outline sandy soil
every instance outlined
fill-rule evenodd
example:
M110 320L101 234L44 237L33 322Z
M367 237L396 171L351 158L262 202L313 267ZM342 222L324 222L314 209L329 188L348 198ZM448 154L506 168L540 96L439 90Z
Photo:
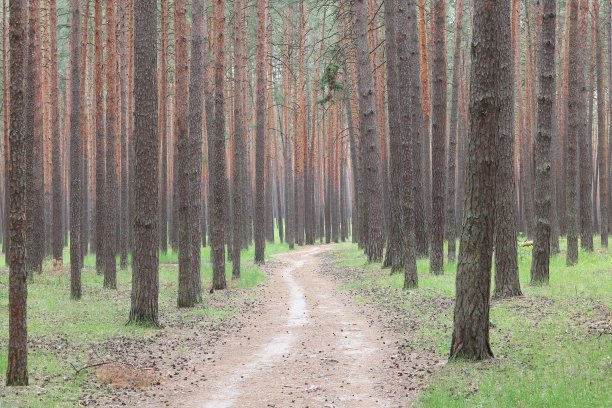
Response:
M398 354L400 342L393 332L384 328L347 294L338 291L330 278L321 272L322 261L332 247L323 245L303 248L290 253L277 256L277 262L266 268L269 280L261 295L257 310L248 317L249 322L230 332L211 349L194 355L189 376L168 378L152 390L140 394L126 404L151 407L200 407L204 408L253 407L404 407L412 405L418 392L424 386L423 369L418 356Z

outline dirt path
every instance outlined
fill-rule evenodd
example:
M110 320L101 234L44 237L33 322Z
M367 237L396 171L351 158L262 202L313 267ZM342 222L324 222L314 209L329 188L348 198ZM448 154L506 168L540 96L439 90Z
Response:
M260 295L256 308L242 318L245 322L222 334L212 348L195 344L182 357L182 374L168 376L153 388L130 393L128 397L108 400L103 406L184 407L213 408L244 407L357 407L407 407L412 405L419 390L423 388L423 369L418 357L404 354L398 349L404 342L398 339L394 331L383 328L380 314L373 308L357 304L350 295L337 290L337 284L324 272L332 245L309 246L280 256L265 266L269 278Z
M283 266L270 271L269 284L264 293L265 299L259 315L253 324L230 336L218 346L202 368L207 380L194 387L180 386L160 406L219 408L230 407L397 407L410 405L402 384L389 369L395 350L392 335L371 324L354 306L351 301L336 291L332 282L319 273L321 257L330 247L316 246L277 256Z

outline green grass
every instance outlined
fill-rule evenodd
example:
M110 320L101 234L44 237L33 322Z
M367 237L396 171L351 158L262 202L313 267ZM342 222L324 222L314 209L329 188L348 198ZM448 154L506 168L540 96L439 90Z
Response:
M52 271L51 260L44 260L43 274L35 276L28 286L29 387L18 390L4 387L7 359L8 329L8 270L2 266L4 259L3 254L0 258L0 406L37 407L76 406L82 394L82 384L87 374L76 375L72 366L77 367L87 365L91 350L96 350L96 345L113 338L122 337L137 339L156 335L160 331L126 324L130 305L131 269L117 271L117 290L103 289L103 277L95 272L95 255L87 255L82 273L83 298L78 302L69 299L70 276L66 265L63 272ZM160 254L160 289L159 298L161 323L166 319L194 322L201 325L235 316L238 311L230 306L224 307L215 301L215 307L209 304L207 295L212 279L209 248L202 248L201 271L204 302L191 309L177 309L176 304L178 280L177 254L171 251L166 254ZM241 280L231 280L232 263L225 263L229 287L245 291L245 296L254 297L255 293L249 290L265 280L266 276L260 268L253 263L254 251L252 247L241 254ZM268 260L273 254L288 251L287 245L266 243L266 256ZM69 261L69 250L65 248L64 259Z
M419 398L419 406L427 407L612 407L612 343L609 330L605 334L589 330L589 326L601 321L610 323L610 308L612 304L612 251L596 247L595 253L580 252L579 264L574 267L565 267L565 252L551 259L550 285L538 287L529 286L531 255L531 248L520 248L519 259L520 280L525 298L494 302L491 311L491 345L496 358L490 361L476 363L463 361L449 363L433 375L428 387ZM391 308L413 324L406 332L407 342L417 351L432 347L438 356L445 358L448 353L452 331L452 304L455 288L456 264L446 264L444 276L434 276L428 272L429 264L427 259L418 260L419 289L406 293L401 290L403 283L401 274L391 275L378 264L368 264L361 251L351 244L344 244L339 247L338 264L359 268L362 272L344 285L345 289L354 291L371 303L379 303L381 307Z

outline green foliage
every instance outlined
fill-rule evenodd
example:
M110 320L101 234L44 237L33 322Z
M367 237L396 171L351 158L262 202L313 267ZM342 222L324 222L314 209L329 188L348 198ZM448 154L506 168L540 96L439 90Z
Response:
M578 265L573 268L565 266L565 252L551 258L551 278L549 286L530 286L531 248L520 248L519 259L520 280L525 297L493 302L491 310L491 345L496 359L478 363L460 361L447 364L433 375L429 386L419 398L418 405L425 407L601 407L612 406L612 392L608 381L612 375L612 345L605 324L609 324L610 308L612 304L612 251L600 248L591 253L581 252ZM346 290L357 291L358 296L404 316L415 324L405 333L407 344L417 351L434 347L435 354L442 358L447 358L451 339L456 269L456 263L445 264L445 275L436 277L430 273L428 259L418 260L419 289L407 292L402 291L403 274L391 275L378 264L368 264L361 251L351 244L344 244L338 254L340 264L356 268L363 272L343 286Z
M334 62L330 62L324 69L324 73L320 79L318 84L319 88L322 92L322 97L317 100L317 104L323 105L327 103L332 103L334 99L334 95L338 92L342 91L344 88L343 82L338 79L340 65Z

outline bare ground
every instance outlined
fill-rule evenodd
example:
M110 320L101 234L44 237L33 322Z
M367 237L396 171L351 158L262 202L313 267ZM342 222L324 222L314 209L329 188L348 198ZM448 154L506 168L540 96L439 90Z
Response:
M166 364L155 369L159 376L149 387L118 390L110 395L90 401L90 405L106 406L187 407L222 408L229 407L412 407L418 393L426 386L427 378L443 362L427 353L406 352L405 340L400 340L393 330L384 327L379 312L366 305L357 305L349 295L337 290L337 284L323 271L332 246L311 246L279 256L265 268L269 278L252 310L246 312L212 340L207 332L187 343L187 350L180 350L180 336L170 341L176 341L179 346L165 350L164 361L176 359L176 366ZM149 353L155 359L157 345ZM199 339L203 347L196 347Z

